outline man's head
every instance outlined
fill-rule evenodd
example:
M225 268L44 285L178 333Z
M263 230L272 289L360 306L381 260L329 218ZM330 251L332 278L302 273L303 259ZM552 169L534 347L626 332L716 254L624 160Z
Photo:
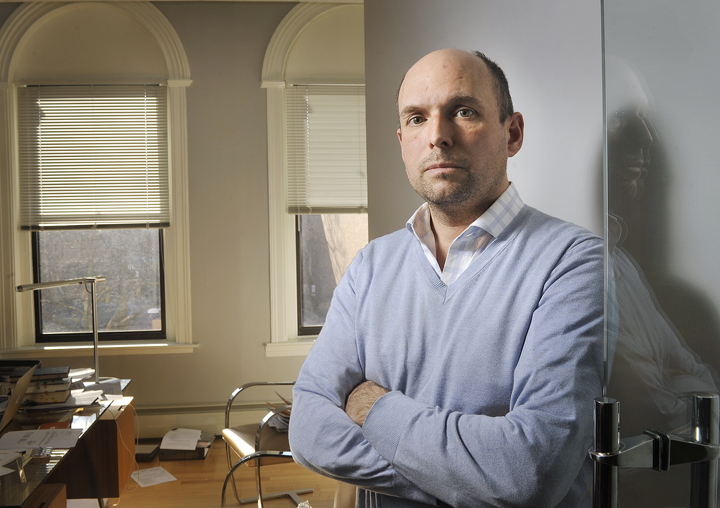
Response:
M400 122L398 133L407 174L412 186L430 205L432 210L463 221L472 216L477 217L489 207L509 185L506 172L507 158L513 156L522 146L524 124L522 115L513 111L506 80L501 70L483 55L454 49L445 49L428 54L409 69L398 92L398 103Z
M653 107L653 100L640 73L634 69L625 61L613 55L607 55L606 60L607 107L608 115L607 129L608 139L608 165L609 203L611 211L615 214L626 214L628 205L639 202L643 196L650 163L651 149L657 134L648 116Z
M499 106L500 114L500 121L503 122L514 113L514 109L507 79L503 70L499 67L497 63L490 59L482 52L476 50L471 52L484 62L494 79L494 83L496 98ZM399 112L398 102L400 89L405 79L405 74L396 94L396 106Z

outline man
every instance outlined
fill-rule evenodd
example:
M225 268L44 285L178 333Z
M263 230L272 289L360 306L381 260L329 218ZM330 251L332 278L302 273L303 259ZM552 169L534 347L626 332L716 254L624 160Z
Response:
M400 121L398 136L410 184L426 200L404 229L371 242L356 257L337 288L323 330L307 358L295 386L290 431L291 446L296 460L312 470L359 486L357 507L413 507L447 505L458 507L512 506L516 507L588 506L592 469L586 452L591 445L593 398L600 395L603 371L603 241L580 228L550 217L523 204L506 174L507 159L522 147L524 124L522 114L514 112L503 72L483 55L451 49L429 53L408 71L397 95Z

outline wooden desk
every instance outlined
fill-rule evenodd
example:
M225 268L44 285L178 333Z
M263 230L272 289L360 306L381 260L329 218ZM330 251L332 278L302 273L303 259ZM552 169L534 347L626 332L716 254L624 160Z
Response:
M102 498L118 498L124 489L132 469L135 453L134 424L134 410L132 406L133 397L123 397L123 399L113 401L110 406L90 428L56 468L48 476L46 483L67 485L67 499Z
M66 508L67 504L66 489L65 485L61 485L41 484L34 490L32 494L23 505L23 508Z
M132 408L132 396L88 408L73 416L73 428L84 428L83 433L74 448L67 450L53 449L50 459L32 459L24 465L26 480L21 481L17 472L0 477L0 507L29 508L37 506L51 507L55 504L47 504L52 497L59 506L64 506L65 493L57 492L58 485L66 487L67 498L117 498L124 489L132 468L135 450L134 435L134 412ZM5 467L17 469L17 464L13 463Z

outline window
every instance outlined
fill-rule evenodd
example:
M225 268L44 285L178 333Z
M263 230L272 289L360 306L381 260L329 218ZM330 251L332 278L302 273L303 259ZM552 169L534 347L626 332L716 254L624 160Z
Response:
M298 335L317 335L323 326L333 293L342 276L356 254L367 242L368 237L367 222L367 214L324 214L320 215L297 215L297 228L298 320Z
M364 62L364 14L362 5L337 5L318 3L300 3L288 13L276 30L267 49L262 74L262 86L267 89L270 252L271 343L266 344L266 356L306 355L312 344L312 339L324 321L332 290L360 245L367 243L367 190L365 161ZM347 243L348 233L357 236ZM353 222L352 227L345 225L345 221Z
M14 285L28 283L34 279L34 260L37 255L45 269L56 270L48 262L56 242L70 242L75 249L90 246L72 238L86 234L97 246L118 242L136 241L144 245L155 268L140 268L137 257L127 256L118 272L125 278L148 276L153 282L160 278L160 294L145 285L126 298L128 316L142 314L135 310L138 295L144 298L151 292L164 303L164 312L147 303L143 326L157 333L158 316L166 338L156 349L157 341L124 344L120 341L107 341L103 347L110 354L134 354L138 352L191 352L198 346L192 343L190 291L186 90L192 83L188 61L177 33L160 11L151 2L120 2L112 3L75 2L71 3L21 3L3 26L0 51L9 57L0 61L0 74L9 78L8 86L0 91L0 125L16 127L0 131L0 177L0 242L3 246L3 261L0 265L0 302L3 318L0 322L0 348L39 358L55 356L58 348L73 348L71 344L56 346L37 344L34 317L33 293L15 293ZM15 106L23 94L65 88L81 91L80 83L96 83L95 93L112 88L108 83L125 86L146 83L143 101L152 102L151 95L158 92L157 106L168 108L157 116L167 123L164 153L167 165L164 177L155 180L147 173L145 183L133 178L135 184L164 191L147 193L148 199L141 210L128 208L129 198L119 193L91 212L85 205L89 200L75 174L53 175L33 170L26 181L21 180L20 166L32 162L32 158L22 161L24 140L39 139L36 126L24 124L25 134L20 127L19 111ZM76 204L72 213L53 200L53 186L73 181L55 194L69 196ZM35 188L42 181L42 192L33 194L31 201L22 201L19 193ZM122 177L106 179L119 189L118 183L128 183L130 171L123 171ZM167 205L152 201L150 196L167 195ZM120 311L108 323L114 327L120 320ZM106 281L97 285L98 293L109 288ZM93 225L79 223L95 214ZM125 234L142 235L143 239L129 240ZM60 278L48 272L44 277ZM57 131L61 134L68 128L64 126Z
M21 228L33 231L33 267L35 283L102 275L107 280L97 286L99 339L165 339L162 258L162 233L153 228L168 225L169 215L166 98L165 87L154 86L27 86L18 89L18 122ZM82 287L71 286L40 291L35 294L36 342L91 340L92 325Z
M297 332L299 336L317 335L324 323L334 289L357 251L367 243L367 194L364 85L292 85L286 89L286 135L287 213L296 215L297 303Z
M99 340L166 340L163 260L162 259L162 229L116 229L39 231L33 233L33 263L37 282L71 279L99 275L106 277L106 281L96 284ZM34 292L36 343L92 340L92 325L88 299L84 286L73 285Z

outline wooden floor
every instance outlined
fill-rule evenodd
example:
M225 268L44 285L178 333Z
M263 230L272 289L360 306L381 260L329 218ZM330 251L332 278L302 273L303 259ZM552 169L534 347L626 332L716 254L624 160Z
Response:
M204 460L161 461L156 457L152 462L138 463L139 468L143 469L161 466L178 480L170 482L142 488L130 479L125 490L119 499L111 499L107 501L107 507L129 508L205 508L220 507L222 487L228 469L226 463L224 442L218 437L214 442L208 455ZM263 492L271 492L305 488L315 488L314 494L301 495L302 499L310 502L312 508L332 508L335 489L335 481L313 473L294 463L263 466ZM240 497L245 498L255 496L255 476L254 469L241 465L236 476ZM296 506L289 498L264 502L266 508L292 508ZM228 485L226 507L240 507L232 494L232 488ZM257 503L249 503L241 506L255 508Z

